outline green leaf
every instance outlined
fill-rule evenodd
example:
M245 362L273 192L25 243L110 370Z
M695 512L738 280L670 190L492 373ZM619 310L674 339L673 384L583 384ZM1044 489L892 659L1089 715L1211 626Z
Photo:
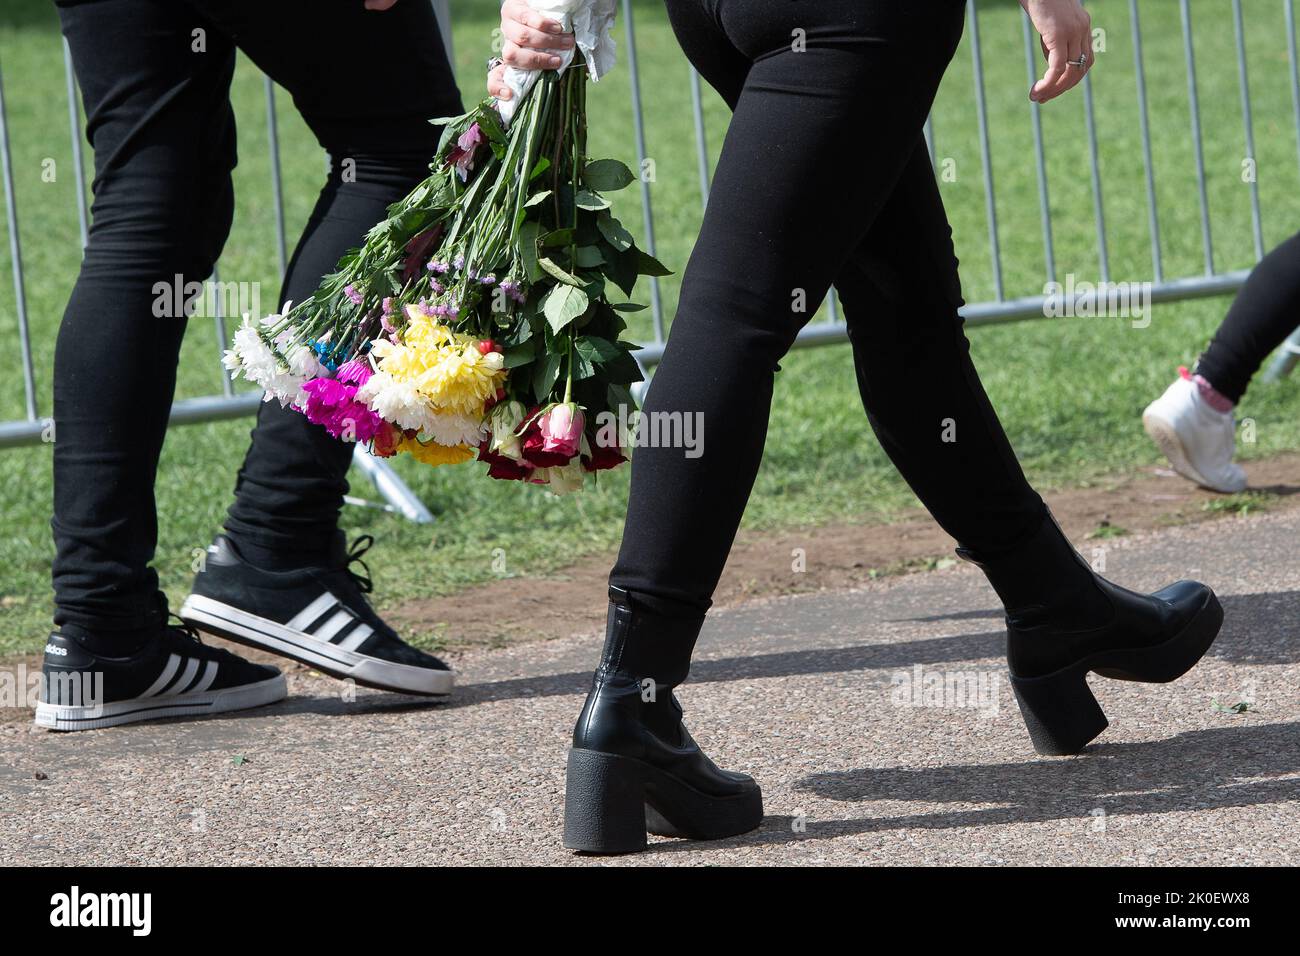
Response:
M549 258L541 258L538 263L543 271L566 285L581 289L585 283L577 277L566 271Z
M602 270L628 297L633 293L637 279L636 264L635 256L630 253L615 254L612 260L608 259Z
M633 313L643 311L649 307L641 303L629 302L623 302L610 305L614 310L626 313Z
M519 229L519 240L521 257L528 279L534 282L540 279L543 274L538 260L537 241L541 225L535 221L526 221Z
M575 255L575 259L576 263L579 268L598 268L606 262L605 257L601 250L595 246L582 246L577 248Z
M552 330L557 333L585 313L589 305L588 297L582 290L568 285L557 285L548 293L543 301L543 312Z
M607 340L596 336L580 336L576 341L575 348L595 365L617 360L620 355L624 354L620 348Z
M564 228L551 231L544 236L541 243L544 248L551 248L568 246L573 244L575 237L573 228Z
M547 400L558 377L561 361L561 354L553 352L544 355L535 365L532 383L534 397L539 403L543 403Z
M659 277L672 275L672 271L668 269L657 259L638 248L635 252L637 273L641 275Z
M617 219L606 213L602 213L597 223L599 230L606 240L619 252L624 252L633 247L634 241L632 236Z
M619 342L615 346L615 353L602 360L602 370L609 382L627 384L642 381L643 377L640 367L633 355L628 351L626 343Z
M610 384L607 388L607 398L610 408L617 413L620 406L626 407L629 413L639 407L629 388L622 384Z
M573 357L574 359L574 367L573 372L575 380L582 380L590 378L596 374L595 366L590 357L582 352L575 350Z
M509 369L530 363L535 357L535 340L529 339L519 344L508 347L504 354L504 368Z
M634 176L625 164L613 159L603 159L590 162L584 167L582 181L592 189L601 192L616 191L626 187L634 180Z
M480 128L490 142L504 145L507 141L507 134L498 114L494 109L480 110L476 120Z
M608 209L610 205L609 201L598 195L588 190L579 190L576 195L575 203L579 208L589 210L599 210Z
M529 175L530 182L538 177L552 166L550 159L546 157L541 157L533 168Z
M552 195L552 190L546 190L535 194L528 199L524 204L525 208L532 207L542 202Z

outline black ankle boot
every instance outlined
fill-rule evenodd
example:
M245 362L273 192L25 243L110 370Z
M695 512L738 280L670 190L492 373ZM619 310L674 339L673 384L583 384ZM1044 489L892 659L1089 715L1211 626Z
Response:
M674 618L652 612L620 588L611 587L606 640L590 694L578 718L568 759L564 846L574 850L596 853L622 853L645 849L647 833L696 839L721 839L757 828L763 817L761 790L750 776L720 770L700 749L682 723L682 708L671 691L687 678L692 651L704 617Z
M1208 585L1182 580L1147 596L1126 590L1096 575L1061 532L1050 513L1031 537L1007 554L989 558L959 547L957 554L981 567L1006 607L1010 680L1036 751L1045 755L1076 754L1105 729L1108 722L1085 680L1089 671L1111 679L1163 683L1179 678L1200 660L1216 637L1222 622L1222 608Z

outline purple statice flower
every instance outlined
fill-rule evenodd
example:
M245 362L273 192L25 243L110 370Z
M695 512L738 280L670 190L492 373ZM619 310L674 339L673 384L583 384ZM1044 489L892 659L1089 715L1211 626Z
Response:
M488 286L493 285L496 281L496 276L492 274L488 274L477 278L482 285Z
M446 291L446 287L436 280L431 280L431 289L436 294L442 294Z
M444 274L449 270L450 266L445 262L438 260L434 260L429 263L427 268L431 271L437 274Z
M354 305L361 305L363 301L363 297L360 292L357 291L353 285L349 284L344 288L343 292Z
M397 328L392 324L393 314L393 301L391 297L385 297L382 301L382 311L380 317L380 322L382 330L394 341L396 341Z
M501 284L501 288L511 300L523 304L526 300L521 284L512 279L506 279Z
M465 264L465 261L463 255L457 255L453 262L453 266L458 270L463 269Z

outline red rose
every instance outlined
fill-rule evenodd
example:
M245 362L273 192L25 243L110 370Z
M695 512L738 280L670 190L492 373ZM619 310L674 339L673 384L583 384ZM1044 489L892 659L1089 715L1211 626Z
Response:
M606 448L597 443L591 446L591 454L582 456L582 462L584 470L591 472L616 468L627 460L621 447L615 446Z
M542 428L542 416L538 415L541 407L537 406L529 409L524 418L528 423L521 436L521 445L523 456L529 465L538 468L558 467L567 464L573 457L572 453L567 454L559 451L550 451L545 449L548 439Z
M534 469L527 465L519 463L497 452L490 451L489 441L485 441L479 446L478 460L489 464L488 476L495 479L504 480L529 480Z

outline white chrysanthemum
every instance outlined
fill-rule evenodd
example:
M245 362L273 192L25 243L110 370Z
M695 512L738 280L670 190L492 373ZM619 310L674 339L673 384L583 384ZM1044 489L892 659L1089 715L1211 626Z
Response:
M379 416L403 429L422 431L433 416L433 411L412 382L396 379L387 372L377 372L357 391L356 400L365 404Z
M277 399L284 405L302 405L306 398L301 386L310 378L317 377L325 373L314 352L306 346L298 346L290 353L289 368L264 341L248 317L234 335L233 348L223 355L223 365L231 371L232 380L241 374L249 381L261 387L266 401ZM261 324L265 325L269 319L263 319Z
M453 446L462 444L477 447L486 437L486 423L483 416L474 416L455 413L440 412L433 414L422 430L421 438L427 441L432 440L442 445Z

